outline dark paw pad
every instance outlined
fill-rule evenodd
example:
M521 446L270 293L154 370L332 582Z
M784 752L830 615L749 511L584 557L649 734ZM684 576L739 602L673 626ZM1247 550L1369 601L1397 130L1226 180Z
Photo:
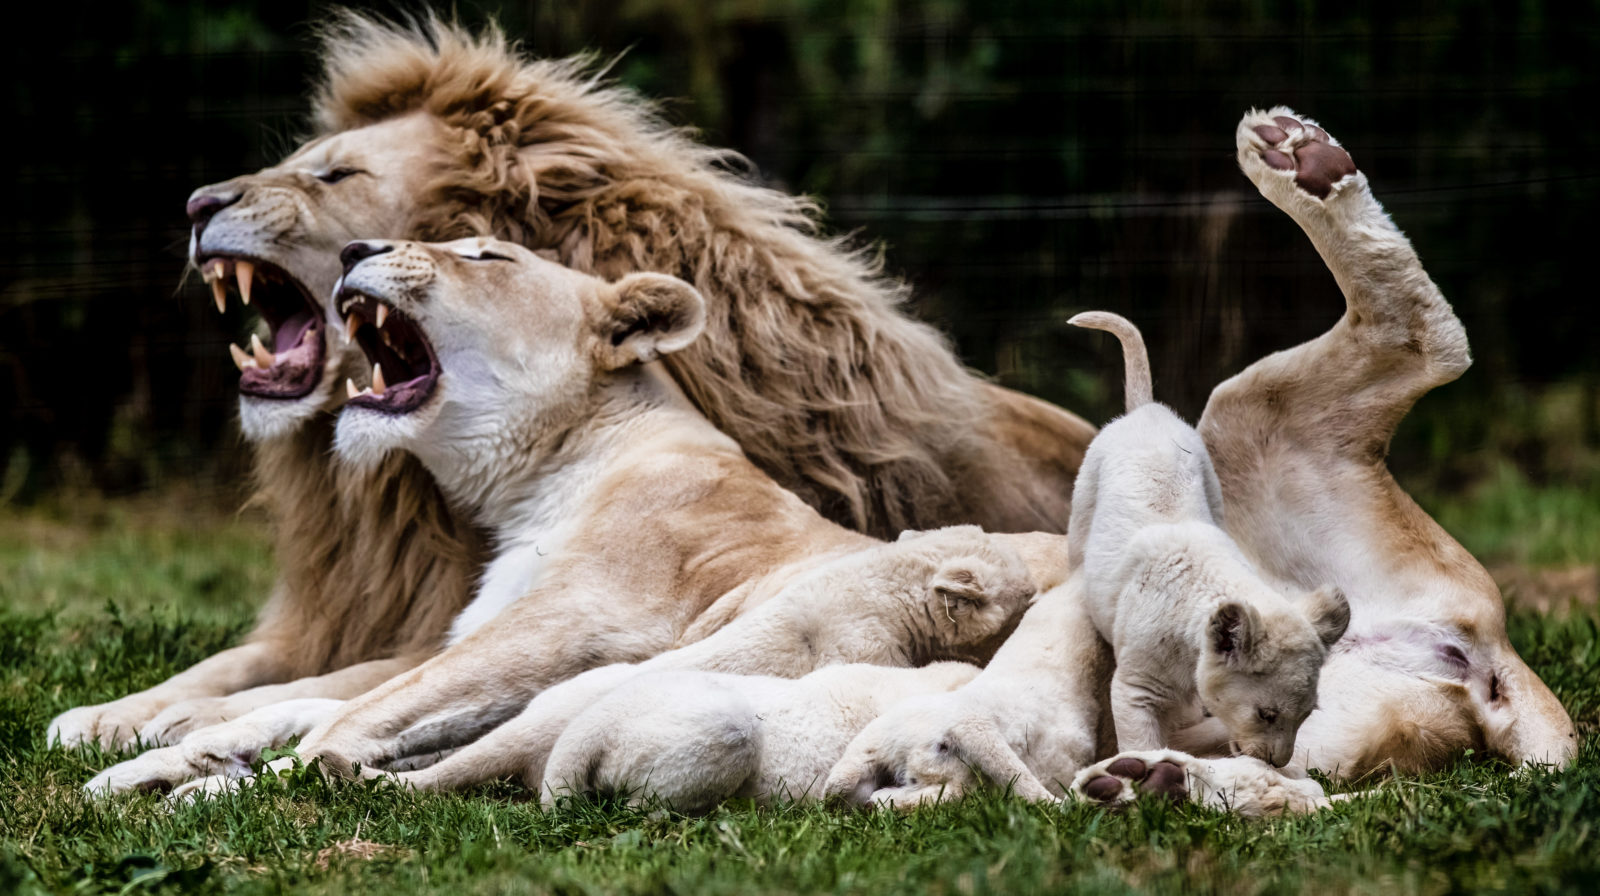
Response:
M1156 763L1152 766L1148 775L1140 784L1140 793L1148 793L1166 797L1174 802L1182 802L1187 798L1186 773L1183 768L1175 763L1163 761Z
M1330 194L1333 184L1358 170L1346 150L1331 144L1327 132L1314 125L1307 125L1289 116L1274 116L1275 125L1258 125L1253 130L1261 139L1275 147L1279 146L1296 131L1303 131L1305 141L1285 152L1274 147L1262 151L1262 160L1272 169L1296 172L1296 183L1305 191L1320 198L1325 198Z
M1086 796L1099 802L1109 802L1118 796L1122 789L1122 781L1109 775L1102 775L1091 780L1083 786L1083 791Z
M1148 772L1147 763L1136 757L1126 756L1114 760L1106 768L1107 774L1134 781L1142 781Z

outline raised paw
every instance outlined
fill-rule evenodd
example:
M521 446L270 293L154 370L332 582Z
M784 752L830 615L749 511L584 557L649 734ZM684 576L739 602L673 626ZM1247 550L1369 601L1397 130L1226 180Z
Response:
M1263 167L1272 171L1293 173L1293 183L1306 193L1319 199L1327 199L1341 181L1357 174L1358 170L1350 155L1323 129L1307 118L1298 116L1286 107L1279 106L1265 113L1253 110L1244 117L1238 129L1237 139L1241 166L1256 184L1266 192L1267 186L1261 177Z
M1080 799L1111 805L1130 802L1143 793L1180 803L1189 799L1188 775L1185 767L1186 755L1170 751L1148 751L1137 753L1125 753L1083 769L1074 779L1072 791Z

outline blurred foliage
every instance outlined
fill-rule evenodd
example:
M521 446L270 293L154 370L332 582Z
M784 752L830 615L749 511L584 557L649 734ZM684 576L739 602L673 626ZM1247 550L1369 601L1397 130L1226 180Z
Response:
M1571 8L1544 0L1415 4L1263 1L1219 3L827 0L544 0L455 6L469 24L494 16L537 55L599 50L616 78L666 102L670 116L749 156L764 179L823 199L833 228L883 243L890 268L917 286L914 312L945 328L971 366L1099 420L1115 412L1120 362L1110 341L1064 326L1071 312L1093 307L1125 312L1145 329L1157 368L1158 395L1193 417L1213 384L1263 354L1321 332L1342 307L1336 287L1297 228L1253 193L1232 162L1232 127L1243 109L1285 102L1323 121L1348 146L1469 327L1478 364L1462 381L1427 398L1396 441L1396 464L1431 487L1452 490L1512 463L1533 483L1592 468L1600 433L1600 370L1590 309L1591 212L1600 184L1591 156L1598 125L1583 109L1596 84L1600 7ZM291 147L304 119L311 30L327 3L142 1L71 15L37 6L16 13L17 46L5 59L13 136L0 151L9 178L0 233L0 500L67 487L130 492L175 478L240 479L244 461L232 423L234 374L223 343L246 325L232 313L220 327L195 283L181 284L185 197L193 187L264 166ZM376 11L401 16L417 6L378 4Z

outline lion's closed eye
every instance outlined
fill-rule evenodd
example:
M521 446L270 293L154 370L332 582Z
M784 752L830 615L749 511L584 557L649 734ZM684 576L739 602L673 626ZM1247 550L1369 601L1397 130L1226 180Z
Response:
M344 180L354 175L368 173L363 170L351 167L337 167L316 175L317 179L327 184L334 184Z
M495 261L514 262L513 258L509 256L488 250L480 250L473 252L458 252L457 254L461 259L469 261Z

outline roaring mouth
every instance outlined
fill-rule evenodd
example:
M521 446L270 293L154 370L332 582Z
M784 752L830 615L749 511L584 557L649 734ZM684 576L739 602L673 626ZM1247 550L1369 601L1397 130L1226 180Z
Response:
M410 413L423 405L432 393L441 371L434 349L414 321L377 298L352 290L342 290L335 299L346 324L345 337L354 340L373 364L370 387L359 391L352 380L347 380L348 406L374 409L397 415Z
M203 279L210 285L219 313L225 312L230 282L236 285L243 305L254 305L270 329L270 348L253 334L248 351L230 343L229 352L240 371L239 390L243 394L265 399L294 400L309 394L321 380L326 349L322 333L320 306L311 298L302 284L282 269L265 261L237 256L212 255L198 263Z

